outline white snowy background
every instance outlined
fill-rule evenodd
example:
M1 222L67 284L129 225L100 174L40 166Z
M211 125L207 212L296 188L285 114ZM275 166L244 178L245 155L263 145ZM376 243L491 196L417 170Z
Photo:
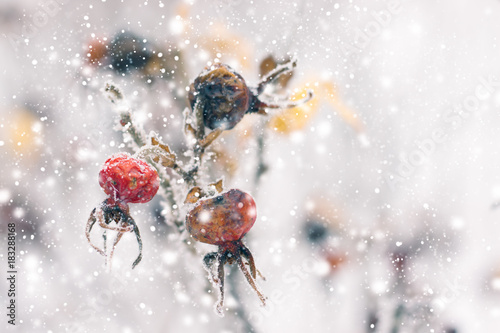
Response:
M0 208L1 270L7 272L7 222L17 223L17 326L6 324L7 279L0 279L2 326L9 332L242 332L251 328L256 332L495 332L500 324L500 210L494 208L500 200L500 49L500 4L499 0L389 1L229 1L137 1L1 0L0 5ZM110 154L126 150L121 133L114 130L116 114L101 90L108 80L118 83L135 106L136 116L147 131L156 130L173 146L181 147L182 120L166 81L147 85L136 77L119 78L108 69L88 70L85 47L94 36L111 37L122 29L133 32L160 47L171 45L183 51L184 66L191 81L211 59L201 46L223 37L240 41L240 46L219 57L226 59L252 84L258 82L258 63L268 55L297 57L298 65L289 89L318 79L336 84L338 96L356 113L365 130L356 132L329 103L323 101L303 129L285 136L268 130L264 157L269 169L256 189L252 183L255 142L233 145L231 154L241 165L226 185L252 192L258 205L258 219L246 241L267 281L258 281L269 302L263 308L239 270L231 270L232 287L227 283L226 316L220 319L213 311L215 298L201 264L202 254L215 248L198 245L199 253L193 256L160 216L160 199L130 208L144 239L144 261L133 270L129 268L138 248L132 235L126 235L116 251L113 270L107 274L103 258L90 248L83 233L90 211L106 197L96 181L100 166ZM330 232L322 245L309 242L304 224L309 218L323 222ZM343 258L337 266L328 265L328 252Z

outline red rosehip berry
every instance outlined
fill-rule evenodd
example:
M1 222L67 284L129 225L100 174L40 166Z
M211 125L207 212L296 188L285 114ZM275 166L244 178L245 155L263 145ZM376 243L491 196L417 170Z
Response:
M128 203L145 203L150 201L158 191L159 187L159 177L155 169L144 161L135 158L125 153L118 153L106 160L99 174L99 181L100 185L109 197L103 201L101 205L93 209L87 223L85 232L88 242L97 252L106 257L110 267L114 251L117 244L125 233L132 232L135 234L139 247L139 254L132 265L133 269L142 259L142 241L139 229L134 220L130 215ZM93 227L96 223L103 229L104 249L102 249L92 243L90 237L90 233ZM110 253L106 254L106 230L112 230L116 233ZM113 226L113 222L117 225Z
M186 227L192 237L198 241L218 246L218 251L206 254L204 258L204 264L214 283L220 290L219 300L216 305L216 311L221 317L224 299L224 265L236 262L250 285L254 289L262 303L265 304L265 297L258 288L255 282L257 271L251 251L243 243L241 239L251 228L256 220L256 204L250 195L237 189L233 189L215 197L198 201L195 207L186 216Z
M188 98L191 109L194 110L196 105L202 110L204 127L205 126L212 130L216 129L229 130L235 127L242 119L246 113L256 113L267 114L266 109L293 108L306 102L312 98L312 92L308 91L308 96L298 101L272 103L270 102L275 96L265 93L266 87L281 79L289 79L292 71L296 64L294 60L280 65L266 74L256 87L248 87L243 77L226 64L217 63L204 69L190 86Z
M137 159L125 153L118 153L109 158L104 164L99 174L99 183L105 193L109 195L113 198L128 203L145 203L150 201L158 191L159 185L159 178L156 170L143 160Z
M233 189L229 191L212 198L198 201L197 205L187 214L187 228L192 237L201 242L216 245L222 245L225 243L239 240L249 231L256 221L256 204L252 197L246 193L236 189Z

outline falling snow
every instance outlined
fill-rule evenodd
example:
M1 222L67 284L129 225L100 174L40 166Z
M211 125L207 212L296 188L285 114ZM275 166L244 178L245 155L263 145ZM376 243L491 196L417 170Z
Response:
M411 332L458 333L493 332L500 326L500 147L498 142L500 122L499 2L494 0L420 1L379 0L319 1L114 1L4 0L0 2L0 98L0 240L0 261L4 276L8 277L10 224L15 224L16 296L7 296L11 282L1 278L2 324L10 329L7 304L13 298L16 305L15 328L20 332L333 332L402 333ZM130 204L130 212L140 229L143 243L143 260L133 271L130 266L138 251L135 235L126 232L116 249L111 272L104 264L104 258L88 245L84 230L91 211L107 198L98 183L98 173L107 157L119 152L135 153L140 146L130 129L134 123L146 139L137 156L159 151L150 138L166 143L176 155L163 152L157 163L165 166L163 177L172 177L172 193L159 195L147 204ZM185 215L204 191L216 196L213 183L221 178L225 189L240 188L253 196L258 209L246 212L256 223L242 240L251 250L258 269L256 282L267 299L263 307L236 265L226 264L224 314L222 319L212 310L219 297L214 266L203 268L202 257L218 248L197 242L182 230ZM198 138L188 130L197 124L187 102L191 84L207 65L226 64L256 88L270 62L279 69L288 67L295 60L293 75L284 75L263 90L261 100L269 105L299 104L293 108L248 114L232 130L221 133L198 162L191 148ZM200 182L207 185L186 202L187 180L173 177L173 160L183 169L200 163ZM201 212L200 221L209 223L213 210ZM92 239L102 245L102 234L93 229ZM121 97L105 87L118 87Z

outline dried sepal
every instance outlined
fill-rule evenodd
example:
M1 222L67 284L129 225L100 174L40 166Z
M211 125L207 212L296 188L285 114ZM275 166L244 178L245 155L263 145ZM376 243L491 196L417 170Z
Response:
M203 191L202 191L201 187L197 186L196 186L192 188L191 188L188 193L184 202L185 204L190 203L195 203L199 201L204 195Z
M186 123L185 126L185 131L190 134L194 136L196 136L196 131L192 125L188 123Z
M286 64L291 60L289 59L284 61L278 62L271 53L265 58L261 62L259 66L259 72L262 77L264 77L273 70L280 65ZM294 72L290 71L282 75L277 78L275 84L277 88L282 89L287 87L290 80L293 76Z
M203 139L199 141L199 144L204 148L208 147L215 139L217 139L222 132L222 130L221 128L217 128L206 135Z
M164 149L164 153L160 154L160 156L159 161L161 165L167 168L172 168L175 166L176 162L176 155L172 153L167 153Z
M161 165L167 168L171 168L174 167L175 163L175 159L167 158L164 156L162 156L161 161Z
M156 137L154 132L151 137L151 144L155 149L152 153L156 155L152 158L154 162L159 163L165 167L171 168L175 166L176 160L176 155L170 150L169 146L164 144Z
M215 288L219 289L218 299L214 306L214 310L218 316L223 317L224 315L223 309L224 299L224 282L225 278L224 267L224 263L227 259L225 254L219 251L215 252L208 253L204 256L203 261L203 266L207 272L209 280Z
M97 216L96 215L96 210L101 208L94 208L91 213L90 216L86 225L85 234L88 242L91 246L93 248L100 254L104 256L106 256L105 250L101 250L98 246L94 245L90 237L90 233L94 225L97 221L97 218L103 215Z
M133 269L142 259L142 241L138 227L133 219L130 215L127 203L123 202L118 202L108 198L99 206L92 211L86 226L85 234L88 242L98 253L106 257L106 265L108 270L111 270L112 259L117 245L125 233L134 232L139 248L139 254L132 265ZM102 250L91 241L90 234L93 227L96 223L101 227L104 242ZM107 251L107 231L109 230L115 232L116 236L112 242L111 250L109 255ZM114 222L116 226L110 224Z
M184 202L186 204L199 202L198 201L203 198L208 197L221 193L223 190L223 179L221 179L216 182L207 185L205 189L203 189L199 186L195 186L190 189L188 193Z
M257 87L257 94L261 94L268 85L273 83L280 79L284 76L291 76L295 67L297 66L297 59L291 59L285 63L277 64L275 68L266 73Z
M291 97L291 101L295 102L304 100L310 98L306 103L302 103L298 106L286 109L273 116L269 121L269 126L276 132L284 134L288 134L294 131L302 130L310 121L316 113L319 108L319 98L311 98L309 87L305 86L301 89L298 89Z
M152 145L157 146L158 146L168 154L173 154L170 149L169 146L164 144L158 139L154 136L153 137L152 135L151 140Z
M217 182L209 184L209 186L210 186L214 187L217 192L217 193L221 193L223 190L223 179L218 180Z

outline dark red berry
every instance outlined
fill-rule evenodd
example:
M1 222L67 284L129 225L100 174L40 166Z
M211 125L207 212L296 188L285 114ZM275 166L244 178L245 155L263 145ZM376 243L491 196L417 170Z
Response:
M103 60L107 55L108 49L107 51L107 46L104 41L105 40L99 39L95 39L89 43L87 56L90 63L94 65L97 65L103 62Z
M142 69L149 61L153 54L151 45L148 43L141 37L129 32L120 32L113 38L108 47L109 48L108 53L110 57L112 66L115 71L121 74L129 72L132 70Z
M159 178L156 170L143 160L137 159L125 153L118 153L109 158L104 164L99 174L99 183L106 194L110 195L113 199L122 201L128 203L145 203L150 201L158 191L159 185Z
M236 189L233 189L229 191L212 198L198 201L197 205L189 212L186 218L187 229L194 239L209 244L219 245L240 240L252 227L256 220L256 204L252 197L246 193Z
M218 128L226 130L232 129L243 117L245 113L249 110L252 99L252 94L241 75L235 72L232 68L224 64L218 63L208 67L198 76L190 87L189 100L192 110L197 102L202 109L204 125L212 130Z
M139 247L139 254L132 266L133 269L142 259L142 241L139 229L134 220L130 215L128 203L145 203L151 200L155 195L159 188L159 177L156 171L149 164L142 160L133 157L125 153L119 153L110 157L104 164L99 173L99 184L109 196L101 205L93 209L86 226L86 237L90 245L100 254L107 257L107 261L111 266L111 261L117 244L125 233L132 232L135 234ZM92 243L90 236L90 232L95 224L104 229L104 249L102 249ZM117 232L110 252L106 254L106 230ZM117 226L113 226L114 222Z
M237 263L250 285L254 289L262 303L265 304L265 297L258 288L255 281L258 272L251 252L243 243L241 239L251 228L256 220L256 203L250 195L237 189L233 189L215 197L198 201L196 205L188 214L186 218L186 227L192 237L198 241L218 246L218 251L206 254L203 260L205 267L209 273L213 282L220 289L220 297L215 309L219 315L223 316L224 288L224 265Z

